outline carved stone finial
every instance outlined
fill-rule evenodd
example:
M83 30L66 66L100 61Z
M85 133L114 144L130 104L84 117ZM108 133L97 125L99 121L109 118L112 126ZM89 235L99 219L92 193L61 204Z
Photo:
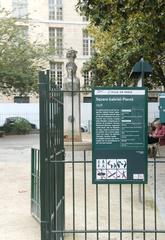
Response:
M74 49L70 48L67 53L66 56L68 60L68 61L66 65L67 77L65 79L63 86L64 90L71 91L71 90L78 91L80 90L80 82L76 75L77 67L77 66L74 61L76 57L77 51L73 50ZM71 96L71 92L66 92L66 96L67 95ZM73 95L75 95L78 93L74 92Z
M77 51L76 51L71 48L70 48L66 54L66 59L67 57L69 62L74 62L75 59L77 54Z
M77 51L76 51L71 48L70 48L66 54L67 60L68 58L68 63L66 64L67 74L67 78L70 79L71 79L71 74L73 74L73 78L77 78L76 77L77 66L74 61L76 57L77 53Z

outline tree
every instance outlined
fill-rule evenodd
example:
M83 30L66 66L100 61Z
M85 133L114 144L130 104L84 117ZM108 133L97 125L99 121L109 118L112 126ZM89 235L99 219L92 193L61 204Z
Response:
M97 50L97 54L93 58L91 62L87 64L87 69L92 69L96 72L100 73L100 77L95 78L95 82L102 78L105 84L114 84L114 82L119 84L123 81L126 86L131 82L128 78L133 65L142 57L146 60L148 60L153 67L152 82L150 78L146 80L146 84L150 87L162 85L165 87L165 41L165 4L163 0L117 0L119 1L111 0L105 0L101 1L95 0L87 1L89 0L79 0L77 7L79 11L90 19L91 23L89 30L95 39L95 46Z
M3 94L16 94L21 96L26 95L32 92L36 92L38 87L38 71L40 66L41 66L48 55L49 51L47 46L42 44L35 43L31 43L26 39L22 33L22 29L23 23L21 19L19 19L19 25L17 19L10 17L10 14L3 11L1 11L0 26L1 24L0 33L0 89Z

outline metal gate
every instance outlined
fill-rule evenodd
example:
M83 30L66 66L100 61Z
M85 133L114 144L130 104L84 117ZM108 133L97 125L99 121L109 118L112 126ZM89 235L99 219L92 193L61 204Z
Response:
M73 138L69 148L65 150L65 160L64 156L63 116L63 92L57 88L53 82L49 82L49 72L40 74L40 168L41 221L41 240L142 240L165 240L165 205L158 191L164 188L165 176L165 162L163 158L155 159L149 159L149 166L148 173L149 181L147 185L143 184L139 185L130 184L102 185L92 184L92 176L91 172L92 166L91 150L87 150L83 149L83 144L79 150ZM84 134L86 138L88 143L88 134ZM73 113L74 103L73 101L72 111Z
M54 82L49 81L49 72L41 72L40 75L40 172L40 183L41 205L41 240L52 240L54 239L59 240L63 239L64 221L64 156L63 133L63 93L58 89ZM52 233L53 231L57 231L56 234Z

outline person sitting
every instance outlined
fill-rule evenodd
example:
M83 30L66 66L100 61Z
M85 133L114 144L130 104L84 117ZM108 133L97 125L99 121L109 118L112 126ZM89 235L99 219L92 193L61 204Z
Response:
M159 121L156 125L156 128L154 134L155 137L159 137L159 143L160 145L164 145L165 143L165 125L160 123Z
M163 125L159 122L158 121L155 125L155 130L153 125L152 129L153 130L149 132L148 139L148 143L151 144L159 142L160 139L165 137L165 126Z
M149 157L156 157L157 152L158 148L156 145L158 142L161 146L163 144L160 144L163 139L165 140L165 126L163 125L159 122L158 122L154 125L156 126L151 126L148 137L148 153Z

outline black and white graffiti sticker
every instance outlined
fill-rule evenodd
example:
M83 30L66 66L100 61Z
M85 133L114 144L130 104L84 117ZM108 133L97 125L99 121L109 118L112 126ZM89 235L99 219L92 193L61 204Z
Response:
M127 179L127 159L96 159L96 178L99 180L104 179Z

